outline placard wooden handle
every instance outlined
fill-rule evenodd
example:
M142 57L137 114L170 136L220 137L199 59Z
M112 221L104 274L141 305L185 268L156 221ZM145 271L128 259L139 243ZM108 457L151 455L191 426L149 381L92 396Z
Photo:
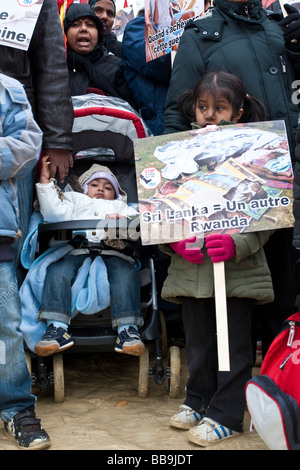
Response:
M215 300L216 314L217 339L218 353L218 362L220 371L230 371L229 347L228 330L227 307L226 295L225 272L224 262L217 263L213 263L214 275Z

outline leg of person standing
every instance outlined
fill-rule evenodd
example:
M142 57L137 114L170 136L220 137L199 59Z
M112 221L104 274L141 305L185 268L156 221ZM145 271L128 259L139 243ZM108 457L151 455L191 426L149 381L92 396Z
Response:
M35 396L31 394L31 378L26 364L25 357L23 337L19 328L21 320L21 307L16 274L13 262L0 262L0 276L1 280L0 289L0 398L0 416L4 423L6 432L17 442L20 447L30 449L42 449L50 446L50 440L48 434L42 428L40 424L40 420L36 418L35 411L35 404L36 400Z
M218 371L218 365L217 342L214 300L194 300L183 304L183 318L186 335L186 345L187 357L190 375L188 382L185 404L206 416L199 425L192 428L187 435L191 441L202 446L210 445L226 437L233 437L243 431L243 421L245 406L244 386L251 376L252 360L251 325L253 302L248 299L228 298L227 302L229 347L230 353L230 371ZM225 430L223 435L218 435L219 429Z

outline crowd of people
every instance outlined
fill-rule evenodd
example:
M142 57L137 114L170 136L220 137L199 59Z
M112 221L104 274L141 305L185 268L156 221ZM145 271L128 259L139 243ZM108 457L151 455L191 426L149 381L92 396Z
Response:
M295 83L300 77L300 13L291 5L285 5L286 12L265 10L259 0L214 0L202 17L186 25L172 67L170 54L147 63L145 52L145 18L143 10L127 26L121 43L112 31L116 10L114 0L90 0L86 3L69 2L62 26L59 14L60 0L44 0L27 51L0 45L0 202L0 416L7 432L22 449L46 449L52 444L35 413L36 397L31 394L31 381L25 359L23 336L19 328L22 314L19 290L27 274L20 264L20 254L31 216L35 190L43 218L47 221L70 220L96 207L106 217L130 217L136 214L122 200L122 189L108 168L96 165L80 178L81 192L58 198L52 179L63 185L73 165L72 150L73 96L98 93L126 100L143 118L154 136L214 125L265 120L285 120L294 173L294 228L230 235L209 235L200 249L195 238L157 247L157 262L160 269L160 299L163 305L181 305L175 309L183 323L189 375L184 402L170 420L170 426L188 430L188 440L205 447L242 434L245 405L244 387L253 369L253 344L258 326L264 354L286 318L294 311L293 271L300 243L300 134L298 130L299 106L292 98ZM57 266L53 265L46 278L41 321L45 322L45 334L36 347L36 354L44 356L72 347L72 339L67 330L71 319L70 296L63 297L60 292L70 291L73 280L87 255L74 256L69 252ZM144 354L144 345L138 330L143 324L139 303L137 274L132 265L120 258L107 257L105 261L109 284L121 285L122 278L129 282L111 301L113 327L117 329L116 351L136 355ZM230 371L218 371L213 275L213 263L224 262L227 275L228 331L230 350ZM40 175L37 166L42 152L43 157ZM57 268L64 283L57 282Z

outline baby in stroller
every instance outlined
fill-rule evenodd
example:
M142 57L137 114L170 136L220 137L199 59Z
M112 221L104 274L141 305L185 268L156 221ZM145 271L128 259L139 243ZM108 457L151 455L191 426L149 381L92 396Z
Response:
M117 218L134 218L139 214L124 202L126 196L112 172L106 167L95 163L77 179L83 192L68 191L60 195L54 183L50 178L49 165L49 160L46 155L42 160L42 166L40 176L40 181L36 186L39 208L45 222L59 222L68 220ZM46 322L47 327L43 336L35 347L35 353L43 357L65 350L74 344L72 338L68 332L68 327L72 317L72 308L71 289L80 268L90 253L76 247L60 259L48 266L44 283L39 319ZM144 354L144 345L138 330L143 324L143 320L140 304L140 282L136 266L132 258L128 258L100 253L106 268L109 287L112 327L118 331L115 347L116 352L139 356ZM87 233L87 239L95 244L105 237L104 229L98 228Z

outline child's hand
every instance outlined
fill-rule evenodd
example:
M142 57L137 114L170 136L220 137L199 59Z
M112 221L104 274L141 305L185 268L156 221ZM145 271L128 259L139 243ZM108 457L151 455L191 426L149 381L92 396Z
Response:
M186 260L192 263L197 264L203 264L204 255L201 251L201 247L192 245L199 242L198 238L195 236L182 241L170 243L170 247L177 253L181 256Z
M210 235L206 238L205 243L207 250L208 255L211 257L213 263L222 262L226 261L229 259L234 257L236 252L234 242L231 236L227 234L217 234L213 235Z
M40 183L43 184L48 184L50 181L50 161L49 156L45 155L42 159L42 165L40 175Z

